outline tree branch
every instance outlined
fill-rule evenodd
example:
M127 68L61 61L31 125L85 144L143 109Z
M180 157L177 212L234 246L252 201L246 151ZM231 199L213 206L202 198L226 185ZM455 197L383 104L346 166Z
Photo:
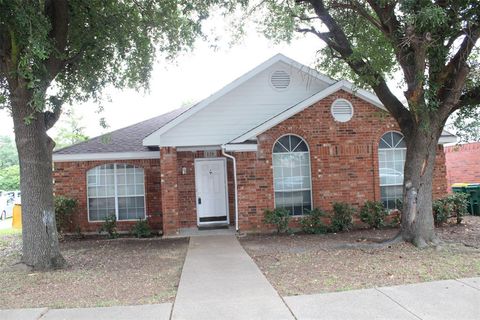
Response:
M53 80L63 67L62 57L65 53L65 50L67 46L69 18L68 0L47 0L45 3L45 12L51 24L52 28L49 34L49 36L53 41L55 51L49 57L45 63L49 78L47 82Z
M46 128L46 130L48 130L53 127L58 120L62 112L62 108L63 102L62 100L54 96L50 97L49 101L52 106L52 111L47 111L43 112L44 119Z
M465 104L460 102L462 98L469 100L474 92L470 91L467 95L462 95L462 91L467 77L470 71L467 60L476 43L480 36L480 24L473 26L463 40L458 51L445 67L439 76L439 82L442 86L438 93L438 97L442 107L439 111L440 114L447 117L454 111L458 109L458 105Z
M375 19L372 15L368 13L366 9L360 6L358 2L345 3L333 2L331 5L332 8L349 9L353 10L365 19L373 26L383 33L388 36L387 31L384 27L379 20Z
M464 93L463 93L459 99L459 103L455 106L453 111L452 112L461 108L466 107L480 107L480 85L476 85L478 86L472 88Z
M308 2L313 8L315 12L320 19L328 28L329 32L316 34L321 39L326 42L328 46L336 51L340 54L342 60L346 62L352 69L355 73L361 77L368 76L373 76L373 80L369 81L369 85L373 88L378 97L399 124L402 130L410 131L411 119L411 114L395 96L388 87L385 80L382 75L377 72L365 61L362 58L355 56L350 42L346 36L343 30L332 17L326 8L322 0L296 0L299 2Z

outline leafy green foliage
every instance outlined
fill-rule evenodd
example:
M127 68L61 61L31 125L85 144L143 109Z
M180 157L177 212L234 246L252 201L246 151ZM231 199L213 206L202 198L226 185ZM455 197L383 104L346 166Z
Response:
M455 217L457 224L460 224L466 214L468 214L468 194L464 193L453 193L443 198L433 201L433 209L435 225L439 226L447 222L450 217Z
M395 80L397 86L408 87L422 92L421 96L406 94L409 112L417 119L420 127L425 130L432 129L432 123L436 121L434 111L445 105L445 86L450 85L448 75L449 63L459 49L463 38L473 37L469 30L479 29L478 0L468 0L442 2L422 1L402 1L397 3L389 1L362 1L340 0L306 1L284 0L286 1L266 0L252 3L250 10L266 37L276 41L289 41L297 34L303 33L316 36L320 39L316 67L333 77L352 80L359 88L373 88L384 80ZM465 134L470 139L480 139L477 122L479 109L480 61L480 48L477 43L472 50L467 50L461 58L466 58L469 72L464 85L461 90L464 96L458 107L450 107L446 116L457 109L461 109L454 124L461 136ZM321 12L315 10L315 6L326 8ZM457 69L451 76L458 75L461 71ZM338 38L339 31L344 34ZM468 124L476 124L475 128ZM403 77L398 75L403 71ZM343 41L344 35L347 41Z
M11 165L13 166L5 167L0 169L0 190L19 190L20 188L20 172L19 165Z
M328 229L322 220L326 217L326 213L320 209L315 208L302 217L300 221L301 227L303 232L310 234L322 234L327 233Z
M277 208L273 210L268 210L268 209L264 211L264 218L263 220L265 224L271 224L275 226L277 230L277 233L285 233L289 231L288 225L290 220L290 215L288 211L288 210L281 208Z
M32 105L36 111L52 110L65 101L98 99L103 89L110 85L117 88L128 87L138 89L147 89L153 63L158 53L164 58L173 59L178 52L191 48L198 37L203 37L202 24L214 6L226 13L234 10L237 5L243 5L246 1L227 1L209 0L205 1L169 0L128 0L124 1L108 0L68 0L67 14L68 26L58 17L54 21L48 14L47 1L33 1L26 3L19 1L0 1L0 33L2 40L10 39L11 48L10 57L13 64L19 72L19 76L27 81L29 89L34 91ZM53 75L55 79L56 90L50 96L45 93ZM6 82L0 80L0 85L6 92L0 96L6 99L10 90ZM52 31L53 27L58 27L59 32L68 32L55 40ZM60 61L59 68L50 69L49 61ZM53 70L59 74L48 74ZM5 79L3 74L0 79Z
M453 115L453 120L449 129L453 131L459 137L462 142L480 141L480 108L463 108Z
M1 169L15 165L18 165L18 156L16 148L13 141L12 140L9 136L0 136L0 169Z
M99 233L107 233L108 238L113 239L118 238L119 235L117 231L117 223L115 214L109 215L111 216L106 217L104 222L99 230Z
M56 144L55 149L60 149L83 141L87 140L88 136L84 133L85 127L81 125L82 120L82 116L76 116L75 109L71 108L65 113L65 117L60 121L58 128L57 134L54 139Z
M150 227L147 221L142 219L139 219L132 228L131 230L131 234L138 238L147 238L152 236L152 232Z
M58 231L61 233L65 232L68 227L72 225L72 217L76 210L78 205L78 201L76 199L70 198L63 196L56 196L54 199L55 210L55 214L57 226Z
M385 218L387 215L387 211L381 202L371 201L366 201L364 205L360 208L360 217L361 221L367 224L373 228L382 228L385 224Z
M334 202L333 205L333 214L331 218L331 232L350 231L353 226L353 216L355 213L355 209L350 205L346 203L340 202Z

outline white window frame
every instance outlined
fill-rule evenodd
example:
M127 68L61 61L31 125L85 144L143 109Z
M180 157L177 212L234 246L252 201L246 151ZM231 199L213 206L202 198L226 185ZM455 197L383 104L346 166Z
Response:
M389 131L384 133L383 133L381 137L380 137L378 149L377 148L378 155L380 154L380 150L397 151L402 151L408 149L405 147L400 147L394 146L390 148L380 148L380 143L384 136L391 133L396 133L402 136L403 137L403 141L405 141L405 137L404 136L401 132L395 131ZM384 203L384 199L382 197L382 187L396 187L400 186L403 187L404 178L403 178L401 183L399 184L391 184L393 183L386 184L382 184L381 180L380 169L381 171L380 161L380 157L378 157L379 178L380 196L380 202ZM390 208L386 207L387 210L394 210L398 208L394 207L396 208ZM404 160L403 166L405 165L405 161ZM392 168L387 168L390 169Z
M142 169L144 176L143 183L143 187L144 209L143 216L141 219L146 219L146 203L145 180L145 169L139 166L127 163L105 163L94 167L87 170L85 175L86 181L87 205L87 217L89 223L102 223L106 220L90 220L90 204L89 206L90 199L89 192L88 173L89 171L99 167L105 165L113 164L114 172L113 174L114 178L114 192L115 212L116 220L120 222L129 221L138 221L139 219L119 219L118 195L117 174L117 165L131 165L137 168ZM97 198L110 198L107 196L103 197L94 197Z
M277 192L275 188L275 177L273 159L274 154L282 154L282 152L274 152L273 150L280 139L286 136L295 136L302 140L306 144L308 151L302 153L308 153L309 167L309 178L310 190L309 188L310 194L310 206L312 210L314 207L313 193L312 178L311 170L312 170L310 155L310 148L307 142L303 137L292 133L288 133L281 136L276 139L272 146L272 164L273 192L274 208L277 208L276 199L275 193ZM289 192L306 191L308 189L299 189L297 190L289 190ZM294 217L301 217L305 214L298 215L294 215L293 213L289 216ZM288 154L293 152L283 152L283 154ZM284 191L277 191L280 192L286 192Z

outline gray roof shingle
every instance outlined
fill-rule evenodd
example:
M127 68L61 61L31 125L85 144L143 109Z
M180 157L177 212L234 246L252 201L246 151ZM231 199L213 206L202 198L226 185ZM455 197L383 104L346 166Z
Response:
M54 151L54 154L74 154L97 153L128 152L139 152L150 151L154 149L143 146L143 139L169 122L188 109L189 108L184 107L138 123L88 140L77 144Z

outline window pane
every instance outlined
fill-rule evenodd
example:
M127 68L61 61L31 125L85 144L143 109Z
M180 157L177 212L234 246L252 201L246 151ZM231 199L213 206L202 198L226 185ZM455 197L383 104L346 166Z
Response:
M141 185L136 185L135 188L135 195L143 195L144 193L144 188L143 184Z
M145 213L144 196L144 172L142 168L127 164L106 164L91 169L87 173L87 183L89 218L93 221L103 220L108 216L116 213L116 205L115 196L118 195L119 213L119 219L136 219L136 217L144 217ZM117 188L114 184L117 183Z
M138 184L143 184L144 182L144 177L143 172L137 172L135 176L135 183Z
M301 141L299 145L298 145L294 151L297 152L307 152L309 151L308 148L307 144L303 141Z
M273 172L274 180L275 202L276 208L285 208L292 214L300 215L304 213L307 208L311 209L310 184L310 157L306 143L300 138L296 136L284 136L277 141L278 150L283 149L281 153L273 154Z
M144 197L142 196L140 197L126 197L120 198L120 196L118 200L119 210L119 220L131 220L140 218L144 218L145 213L144 206Z
M291 151L293 152L302 141L299 137L291 135L290 138L290 147L289 151Z
M381 138L379 149L384 149L378 151L379 163L380 184L381 188L381 200L387 209L394 209L398 201L401 200L402 196L403 181L404 177L403 175L406 151L404 139L402 135L396 132L388 132Z

